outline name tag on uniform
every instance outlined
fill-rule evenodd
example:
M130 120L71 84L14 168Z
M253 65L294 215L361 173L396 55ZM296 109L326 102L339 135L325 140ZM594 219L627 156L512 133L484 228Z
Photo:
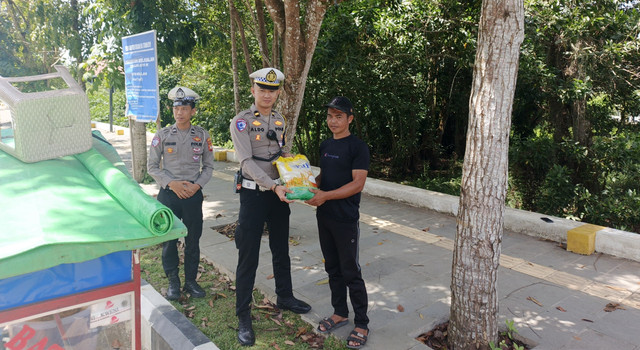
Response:
M251 181L243 178L242 187L249 189L255 190L256 188L256 183L255 181Z

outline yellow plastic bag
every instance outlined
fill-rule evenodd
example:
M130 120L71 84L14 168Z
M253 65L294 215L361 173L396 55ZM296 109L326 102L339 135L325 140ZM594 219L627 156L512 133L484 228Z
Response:
M285 198L292 200L306 200L310 199L315 195L308 189L317 189L317 185L308 160L305 155L295 155L297 156L286 158L281 156L274 162L279 173L282 184L294 192L292 193L287 193Z

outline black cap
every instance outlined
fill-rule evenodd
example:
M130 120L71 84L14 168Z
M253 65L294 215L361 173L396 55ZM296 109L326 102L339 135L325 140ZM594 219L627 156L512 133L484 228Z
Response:
M344 112L348 115L353 115L353 109L351 101L346 97L340 96L336 96L327 104L323 107L334 108Z

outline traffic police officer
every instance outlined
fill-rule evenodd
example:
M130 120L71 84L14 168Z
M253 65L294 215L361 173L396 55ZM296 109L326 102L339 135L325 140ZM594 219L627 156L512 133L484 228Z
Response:
M278 173L272 161L282 154L281 149L285 141L285 120L283 116L272 109L280 92L280 86L285 78L282 72L274 68L263 68L249 75L253 80L251 91L254 98L254 104L234 117L230 124L230 132L241 169L240 207L238 223L235 234L235 242L239 252L236 274L236 314L239 321L238 340L243 345L254 345L255 337L251 322L250 306L258 262L261 237L264 230L264 223L267 223L278 307L298 313L307 313L312 308L308 304L294 297L292 290L290 259L288 250L290 202L285 196L291 190L277 183Z
M191 119L196 112L195 104L199 96L193 91L185 87L175 87L168 94L168 98L173 100L173 113L176 123L157 132L151 143L147 167L148 172L161 187L157 199L172 210L175 215L183 221L188 231L185 241L184 260L185 279L184 290L195 298L205 297L206 293L196 281L200 256L199 240L202 234L203 222L202 204L203 200L202 188L211 179L213 168L213 155L212 142L208 132L204 128L191 124ZM169 280L167 299L176 301L180 296L179 259L176 239L163 243L162 261L164 270Z

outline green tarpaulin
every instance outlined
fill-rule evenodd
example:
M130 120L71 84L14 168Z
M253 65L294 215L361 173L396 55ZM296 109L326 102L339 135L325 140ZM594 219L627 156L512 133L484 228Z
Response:
M73 263L93 259L115 251L131 250L186 236L186 228L168 209L147 194L131 179L114 149L100 139L101 135L96 133L93 148L86 153L33 163L24 163L0 150L0 271L0 279L40 270L64 263Z

